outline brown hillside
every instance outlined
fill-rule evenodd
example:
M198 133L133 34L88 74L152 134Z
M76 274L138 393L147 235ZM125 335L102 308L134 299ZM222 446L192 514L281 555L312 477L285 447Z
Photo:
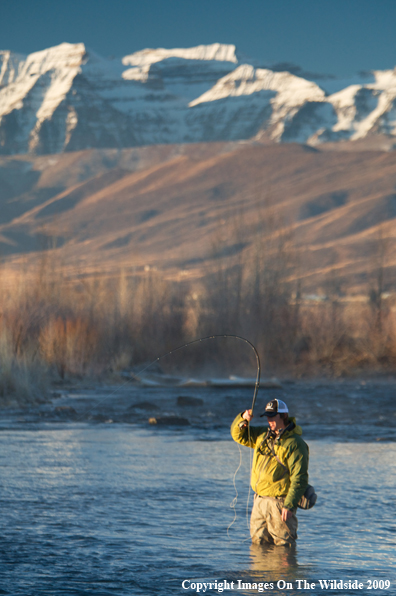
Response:
M89 151L54 156L1 158L0 163L0 248L9 265L15 268L23 254L24 261L35 258L41 249L50 245L70 273L136 271L148 266L163 269L170 278L198 278L217 268L220 262L230 266L242 257L248 263L254 256L260 235L286 233L292 240L298 264L293 274L302 278L304 291L318 291L336 277L346 290L359 292L366 287L380 244L385 245L388 286L396 263L393 255L396 209L396 153L375 151L318 151L298 145L261 145L245 143L224 144L219 143L183 146L162 146L123 150Z

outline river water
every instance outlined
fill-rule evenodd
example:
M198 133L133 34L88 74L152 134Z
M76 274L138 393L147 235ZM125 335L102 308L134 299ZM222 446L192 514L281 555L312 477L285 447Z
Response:
M249 485L250 450L233 443L228 428L235 414L249 406L250 390L185 389L182 394L202 398L201 406L177 406L178 390L123 387L64 391L57 401L28 411L3 411L0 424L1 484L0 593L14 596L87 595L103 596L196 594L200 584L213 583L205 594L396 594L396 501L395 480L396 462L394 382L363 383L351 382L334 384L294 383L279 391L268 391L259 397L257 411L272 397L282 397L297 416L310 447L310 479L318 494L318 502L312 510L299 512L299 538L295 549L251 546L247 524L247 500L252 501ZM191 424L184 426L152 426L146 422L151 413L181 415ZM230 507L236 495L235 486L239 494L234 509Z

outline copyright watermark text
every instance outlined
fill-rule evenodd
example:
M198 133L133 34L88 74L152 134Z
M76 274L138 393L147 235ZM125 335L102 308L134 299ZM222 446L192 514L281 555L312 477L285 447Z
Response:
M185 579L182 583L182 588L200 594L211 591L217 591L219 594L225 591L246 590L251 590L259 592L264 592L276 589L287 590L302 590L306 591L311 590L364 590L386 590L390 588L391 584L390 580L367 580L363 582L357 580L323 579L312 581L301 579L289 582L282 579L275 582L249 582L238 579L233 581L223 580L217 580L205 582Z

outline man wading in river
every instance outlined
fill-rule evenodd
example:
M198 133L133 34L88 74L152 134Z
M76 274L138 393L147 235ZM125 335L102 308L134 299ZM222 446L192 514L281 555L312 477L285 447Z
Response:
M263 414L268 419L269 427L250 427L249 423L253 416L251 410L247 410L237 416L231 427L231 433L234 440L240 444L254 448L251 482L252 489L255 493L250 525L251 538L254 543L266 542L277 545L292 545L296 541L298 524L296 514L297 505L308 485L308 447L301 437L302 433L301 427L296 425L295 419L289 417L287 405L282 400L274 399L268 403Z

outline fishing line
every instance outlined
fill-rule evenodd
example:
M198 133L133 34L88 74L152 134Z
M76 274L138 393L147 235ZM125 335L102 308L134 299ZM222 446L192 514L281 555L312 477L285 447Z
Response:
M247 339L241 336L230 334L216 334L200 338L198 338L171 350L155 359L154 361L149 364L137 374L140 375L151 366L163 358L189 346L197 343L202 342L213 339L220 338L232 338L240 340L248 344L254 351L256 357L257 365L257 371L252 404L252 414L256 400L260 381L261 370L260 359L257 350L253 344Z
M235 471L233 478L233 484L235 491L236 494L234 498L231 502L230 504L230 508L233 509L234 513L234 517L233 519L227 528L227 535L230 540L229 530L235 522L237 518L236 508L238 497L238 491L236 485L236 477L239 470L242 464L242 451L240 446L238 442L239 453L240 457L238 466L236 470Z
M260 383L261 369L260 359L256 348L249 340L241 336L229 334L215 334L193 340L177 347L165 353L158 357L143 368L134 375L135 377L139 376L149 368L164 358L191 345L213 339L222 338L232 338L240 340L248 344L254 351L256 357L257 367L256 379L255 384L251 409L253 415L253 411L255 404ZM86 410L86 411L80 416L75 420L80 420L95 409L99 405L112 397L126 385L130 383L133 377L120 385L104 398L96 402L95 406Z

